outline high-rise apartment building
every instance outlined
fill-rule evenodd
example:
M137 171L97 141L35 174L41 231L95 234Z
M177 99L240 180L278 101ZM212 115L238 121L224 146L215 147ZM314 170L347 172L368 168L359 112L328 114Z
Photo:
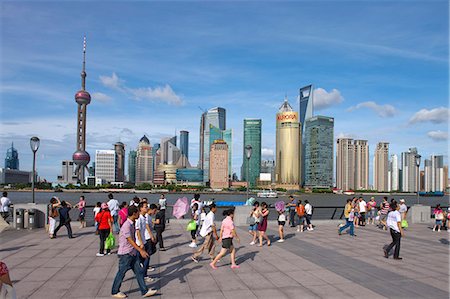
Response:
M128 162L128 181L133 184L137 183L136 182L136 161L137 153L135 150L131 150L129 151Z
M260 173L263 174L270 174L271 178L271 183L274 183L275 181L275 170L276 172L275 161L273 160L265 160L261 161L261 168Z
M189 148L189 133L190 132L182 130L184 131L180 131L180 145L181 155L184 155L188 160L189 156L189 152L188 154Z
M118 182L124 182L125 180L125 146L122 142L118 142L114 144L114 149L116 153L116 176L115 181Z
M323 116L315 116L305 120L305 134L303 139L305 142L304 153L305 161L305 186L309 187L324 188L328 188L333 186L333 157L334 135L334 118Z
M379 142L375 151L374 160L374 186L375 190L383 192L389 191L389 164L390 166L389 159L389 143L385 142Z
M136 184L152 183L153 179L153 163L152 148L149 139L144 135L140 140L137 150L136 159Z
M434 192L445 191L446 185L446 181L444 173L444 157L441 155L432 155L429 161L427 158L424 162L424 182L425 180L424 191L427 192Z
M337 138L336 159L336 188L346 191L347 190L355 190L355 146L352 138Z
M222 140L215 140L211 147L210 156L210 169L209 167L210 175L209 173L210 181L210 187L215 189L218 188L229 188L229 179L228 172L229 174L228 165L228 146L226 142Z
M97 150L96 153L95 163L96 167L96 178L99 178L109 183L114 182L116 177L116 152L113 150Z
M367 140L354 140L355 150L355 188L358 190L369 190L369 148Z
M276 116L276 170L275 179L277 184L281 185L285 185L289 188L300 188L301 162L301 125L298 118L298 113L293 110L286 97L284 102L281 106Z
M78 179L77 175L75 174L74 173L74 165L73 161L67 160L65 160L61 162L62 169L61 171L61 175L57 176L58 183L67 184L76 184Z
M432 164L431 160L425 158L424 163L423 177L423 181L421 184L421 189L423 189L423 191L430 192L431 192L432 188Z
M389 177L388 181L389 185L388 191L398 191L400 190L399 181L400 176L399 169L398 156L394 153L391 157L389 164Z
M410 148L408 152L403 152L401 156L402 182L402 187L401 191L406 192L417 192L419 189L419 158L421 157L418 153L417 148Z
M5 161L5 169L8 169L19 170L19 161L18 152L14 147L13 143L12 143L10 148L7 151Z
M244 119L244 127L243 131L244 133L243 140L243 162L241 170L241 176L243 181L248 181L250 186L253 187L255 186L260 174L261 170L261 152L262 150L261 145L262 127L262 123L261 119ZM249 144L252 148L252 153L250 159L247 159L245 147Z

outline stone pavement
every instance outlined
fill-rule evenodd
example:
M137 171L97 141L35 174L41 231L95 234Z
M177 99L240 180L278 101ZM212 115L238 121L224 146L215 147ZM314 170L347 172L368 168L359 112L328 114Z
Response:
M234 298L358 298L449 298L449 232L432 232L429 225L412 225L402 241L401 255L404 261L383 258L382 245L390 242L390 235L372 226L356 229L356 239L347 235L337 236L335 221L318 225L313 232L298 233L290 228L286 228L286 241L282 243L273 242L271 247L249 246L250 238L244 227L237 230L242 240L240 244L234 242L237 247L237 262L242 268L231 271L228 254L218 265L219 270L211 270L206 253L199 265L190 260L192 249L188 247L190 236L185 230L185 224L170 222L165 233L165 243L169 250L152 255L151 265L157 268L151 275L158 279L152 286L160 291L154 298ZM26 231L7 230L0 234L0 258L8 265L19 298L110 298L111 285L117 269L117 256L96 257L99 240L93 233L93 228L78 230L74 222L75 239L67 239L64 227L57 239L49 240L44 230ZM132 298L141 298L135 279L130 271L127 275L121 289ZM269 231L272 241L278 240L275 223L269 223Z

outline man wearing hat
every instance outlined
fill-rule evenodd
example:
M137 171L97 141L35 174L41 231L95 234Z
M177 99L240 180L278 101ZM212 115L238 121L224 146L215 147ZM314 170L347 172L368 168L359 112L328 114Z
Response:
M402 221L405 220L406 220L406 214L408 209L405 203L405 200L404 199L400 199L400 204L399 213L400 211Z

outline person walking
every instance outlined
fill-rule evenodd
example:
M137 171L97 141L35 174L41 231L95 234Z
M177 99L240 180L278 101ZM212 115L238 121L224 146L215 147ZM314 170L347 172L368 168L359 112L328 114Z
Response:
M95 216L95 220L98 224L98 229L100 242L99 251L96 255L97 257L101 257L105 255L105 246L105 242L108 237L110 233L113 233L113 222L111 214L108 207L107 203L102 203L101 206L101 211ZM109 256L111 250L107 248L106 252Z
M358 204L359 206L359 225L361 226L365 226L366 224L366 218L367 204L363 197L360 197L359 200Z
M194 203L192 207L191 217L191 221L193 221L196 223L196 227L195 229L190 231L192 241L189 245L189 247L194 248L196 248L197 247L196 240L197 231L199 227L200 223L200 213L198 205L198 203Z
M392 239L392 243L388 245L386 249L384 249L384 254L385 258L389 258L389 253L395 245L394 256L394 260L403 260L399 255L400 251L400 245L401 237L404 237L404 232L401 225L401 216L399 212L399 205L394 202L391 206L392 212L391 210L388 214L386 223L390 230L391 235Z
M289 208L289 219L290 227L295 227L295 219L296 211L297 201L291 194L289 197L289 201L287 204L287 205Z
M0 213L3 219L6 221L10 213L10 209L11 201L8 197L8 193L5 191L4 191L0 200ZM8 222L7 222L8 224L10 223Z
M204 241L202 245L198 250L194 252L191 258L196 264L200 261L198 259L205 249L208 251L212 262L214 260L215 250L215 240L219 240L219 237L217 233L214 221L215 221L215 214L217 210L216 204L213 203L209 205L210 211L206 216L200 231L200 236L204 237Z
M307 230L310 231L314 231L313 226L311 222L313 212L313 208L311 204L310 204L308 200L305 200L305 217L307 224Z
M97 235L99 234L98 227L98 222L96 221L95 220L96 215L101 211L101 204L102 204L101 202L97 202L96 205L93 210L95 226L96 231L95 234Z
M50 203L48 207L49 230L49 234L50 238L51 239L55 238L54 233L56 225L56 217L58 217L59 216L58 209L61 205L60 199L56 197L52 197L50 201Z
M148 241L152 237L147 238L145 234L149 234L150 229L148 225L148 221L147 217L148 211L148 203L144 201L140 201L138 208L139 212L139 216L136 220L135 226L136 230L136 244L148 254L145 256L139 255L139 259L141 264L143 268L144 278L145 282L149 283L154 282L153 278L147 276L147 270L149 265L150 259L150 253L149 255L150 248L150 244Z
M236 238L239 243L240 240L235 229L234 222L233 223L234 215L234 208L223 211L223 215L227 217L222 221L219 242L222 242L222 248L218 255L214 259L209 265L215 270L219 268L216 267L216 263L225 255L227 251L230 251L231 265L231 269L237 269L241 267L236 264L236 260L235 256L236 250L233 245L233 238Z
M9 274L9 270L5 263L4 262L0 260L0 298L5 299L16 299L16 292L13 285L11 278Z
M166 210L167 200L164 195L165 194L161 194L160 197L159 201L160 211L162 211L164 216L163 222L165 225L165 216L166 216L165 214Z
M435 217L435 224L433 228L433 231L436 231L436 228L439 233L441 231L441 227L443 223L444 215L443 211L439 203L434 210L433 213Z
M153 227L152 221L152 217L156 215L157 211L157 205L155 204L150 204L148 208L148 211L146 217L146 221L147 221L145 237L147 246L146 250L149 255L147 267L147 270L143 270L152 272L155 271L155 268L149 265L150 261L150 257L155 253L156 253L156 232ZM147 276L147 272L145 272L145 276Z
M375 223L375 219L377 212L377 205L374 197L371 197L370 201L367 204L367 217L368 221L367 222L369 225L372 221L372 225L376 224Z
M285 241L284 238L284 227L286 223L286 216L284 212L284 209L276 212L278 212L278 230L280 239L278 240L276 241L280 243L281 243ZM295 220L295 214L294 216L294 222ZM294 211L295 213L295 210Z
M339 226L338 233L340 235L342 235L342 231L349 227L349 234L352 236L356 236L354 233L354 224L353 220L354 215L353 208L352 199L347 199L347 204L345 205L344 212L344 216L346 220L346 224L340 227Z
M165 228L165 210L161 210L161 208L158 204L158 211L155 216L155 218L153 221L154 228L156 232L157 236L156 237L156 242L159 243L160 251L165 251L166 249L164 245L162 234L164 232Z
M108 203L108 207L112 217L113 217L113 221L114 231L117 233L119 233L120 228L118 220L119 202L113 197L112 193L109 193L108 197L109 199Z
M123 201L119 208L120 209L118 213L119 221L119 226L121 227L126 220L127 219L128 211L128 205L126 201Z
M137 251L143 258L148 256L144 249L143 249L136 244L135 237L135 222L139 215L138 207L130 206L128 212L128 218L122 226L119 233L119 246L118 251L119 267L112 286L112 297L117 298L125 298L128 296L119 290L120 288L126 273L131 269L134 273L143 297L149 297L156 294L158 290L148 288L145 283L144 278L144 273L137 255Z
M297 217L297 232L303 232L305 219L305 208L302 204L302 202L300 199L297 203L296 211Z
M258 222L259 224L260 211L259 202L257 201L255 201L249 217L253 218L253 224L250 223L249 226L249 233L252 237L252 242L251 240L250 245L254 245L256 242L257 236L258 238L257 232Z
M258 224L259 239L259 243L258 247L262 247L263 245L263 238L267 240L267 246L271 246L271 242L266 233L267 228L269 211L268 206L266 202L262 202L261 205L261 214L262 219Z
M386 222L388 213L390 209L390 205L387 199L389 198L385 197L387 196L383 197L383 201L380 205L380 228L382 228L385 230L387 230L387 224Z
M70 211L72 207L70 203L65 201L61 201L61 206L59 209L59 213L60 221L58 226L55 230L53 236L55 238L57 237L57 233L62 226L65 226L67 230L69 239L70 238L75 238L72 234L71 223L70 225L71 220L69 215L69 211Z
M84 196L80 196L79 202L74 206L74 208L78 208L79 212L78 220L80 223L80 229L83 228L87 227L86 226L85 216L86 210L85 206L86 206L85 198Z

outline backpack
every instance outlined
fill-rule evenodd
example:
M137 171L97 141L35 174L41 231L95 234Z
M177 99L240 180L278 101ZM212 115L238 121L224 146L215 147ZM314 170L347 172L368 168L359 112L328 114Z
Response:
M300 205L296 207L296 211L299 217L300 215L300 217L304 216L305 212L305 209L303 205L301 203Z

